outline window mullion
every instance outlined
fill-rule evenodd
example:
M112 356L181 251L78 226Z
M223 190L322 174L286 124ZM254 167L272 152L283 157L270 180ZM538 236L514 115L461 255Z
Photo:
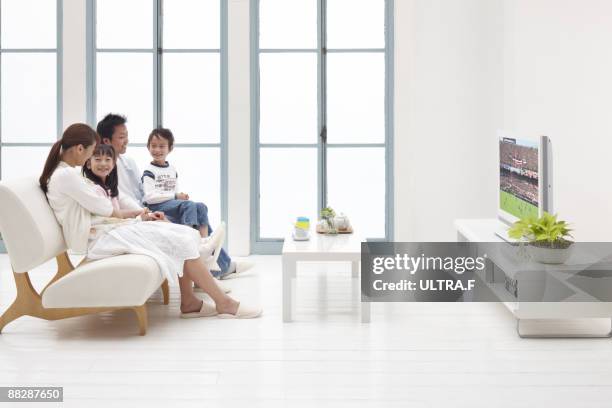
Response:
M155 58L154 56L153 90L154 128L162 126L163 121L162 92L163 46L163 0L152 0L154 3L154 11L153 16L154 20L153 25L154 48Z
M221 15L219 53L219 60L221 77L220 78L221 83L220 90L221 91L220 100L221 108L220 127L221 131L220 140L220 161L221 167L220 171L221 183L221 195L220 199L221 211L221 219L227 222L228 218L228 144L228 68L227 64L228 58L228 6L226 0L219 0Z
M393 109L394 103L394 54L393 50L394 42L394 19L393 15L394 5L394 0L385 0L385 87L385 148L386 182L386 214L385 218L386 224L385 232L387 240L394 240L394 183L393 155L394 129Z
M318 87L319 111L318 158L319 156L318 175L319 184L318 189L318 201L319 211L327 206L327 153L326 149L327 131L327 104L326 67L327 63L326 40L326 0L319 0L317 5L318 9L318 33L317 37L318 61Z

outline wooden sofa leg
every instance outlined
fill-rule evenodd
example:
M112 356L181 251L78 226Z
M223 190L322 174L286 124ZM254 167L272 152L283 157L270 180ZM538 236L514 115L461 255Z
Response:
M7 310L0 317L0 334L5 326L21 316L28 315L36 316L37 312L42 308L40 296L36 291L32 285L27 272L23 273L13 273L17 294L15 300Z
M164 305L168 305L169 303L169 285L168 280L166 280L162 283L161 287L163 296L163 303Z
M138 320L139 328L139 333L142 337L146 334L148 326L147 312L146 307L145 305L141 305L133 308L136 314Z
M2 330L6 325L20 317L25 315L24 311L22 307L17 300L0 316L0 334Z

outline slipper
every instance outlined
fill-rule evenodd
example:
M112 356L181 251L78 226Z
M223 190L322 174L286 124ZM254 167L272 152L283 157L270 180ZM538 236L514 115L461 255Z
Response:
M211 273L214 277L215 276L215 272L219 270L220 269L217 262L215 262L213 256L211 255L207 256L206 253L201 253L200 258L202 262Z
M258 307L252 307L244 306L240 303L237 310L236 314L218 314L217 317L223 319L250 319L259 317L263 312L262 308Z
M200 247L199 250L202 260L207 260L211 257L210 263L216 265L217 260L223 244L225 239L226 231L225 223L222 221L218 228L209 236L201 239ZM218 267L212 268L214 269L219 268Z
M221 291L222 291L227 294L231 292L231 288L223 284L219 281L216 282ZM204 293L203 289L198 286L194 284L194 292L200 292Z
M217 261L221 251L223 243L224 243L226 233L226 229L225 222L222 221L213 234L213 235L219 230L220 239L216 240L216 245L213 254L213 262L216 264Z
M230 272L227 273L221 276L220 279L232 279L237 277L241 274L249 270L254 267L254 263L250 261L231 261Z
M181 313L180 318L188 319L193 318L210 317L218 315L218 313L215 306L209 304L203 301L202 306L199 312L195 312Z

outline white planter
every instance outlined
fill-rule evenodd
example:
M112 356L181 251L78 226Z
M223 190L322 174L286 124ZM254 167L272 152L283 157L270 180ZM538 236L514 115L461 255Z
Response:
M557 265L566 263L572 253L573 245L571 245L567 248L562 249L548 248L529 245L528 248L528 252L534 261L539 262L545 264L553 264Z

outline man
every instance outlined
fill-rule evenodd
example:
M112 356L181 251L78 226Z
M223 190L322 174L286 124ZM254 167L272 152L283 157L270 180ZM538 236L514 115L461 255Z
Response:
M112 145L117 153L117 167L119 182L119 192L124 197L129 197L130 201L129 205L135 209L142 208L142 201L144 194L141 180L142 176L137 165L133 159L125 155L129 141L128 137L127 122L127 118L121 115L109 113L97 124L97 132L101 138L103 143ZM253 264L246 262L233 262L225 250L221 249L217 260L220 270L210 270L214 277L221 279L230 278L249 269ZM208 224L208 233L210 234L214 231Z
M128 132L126 124L127 120L124 116L113 114L108 114L97 126L97 132L102 139L102 143L112 145L117 155L117 167L119 182L119 191L122 197L129 197L132 205L136 208L141 208L141 202L144 195L139 168L133 159L125 155L128 143Z

